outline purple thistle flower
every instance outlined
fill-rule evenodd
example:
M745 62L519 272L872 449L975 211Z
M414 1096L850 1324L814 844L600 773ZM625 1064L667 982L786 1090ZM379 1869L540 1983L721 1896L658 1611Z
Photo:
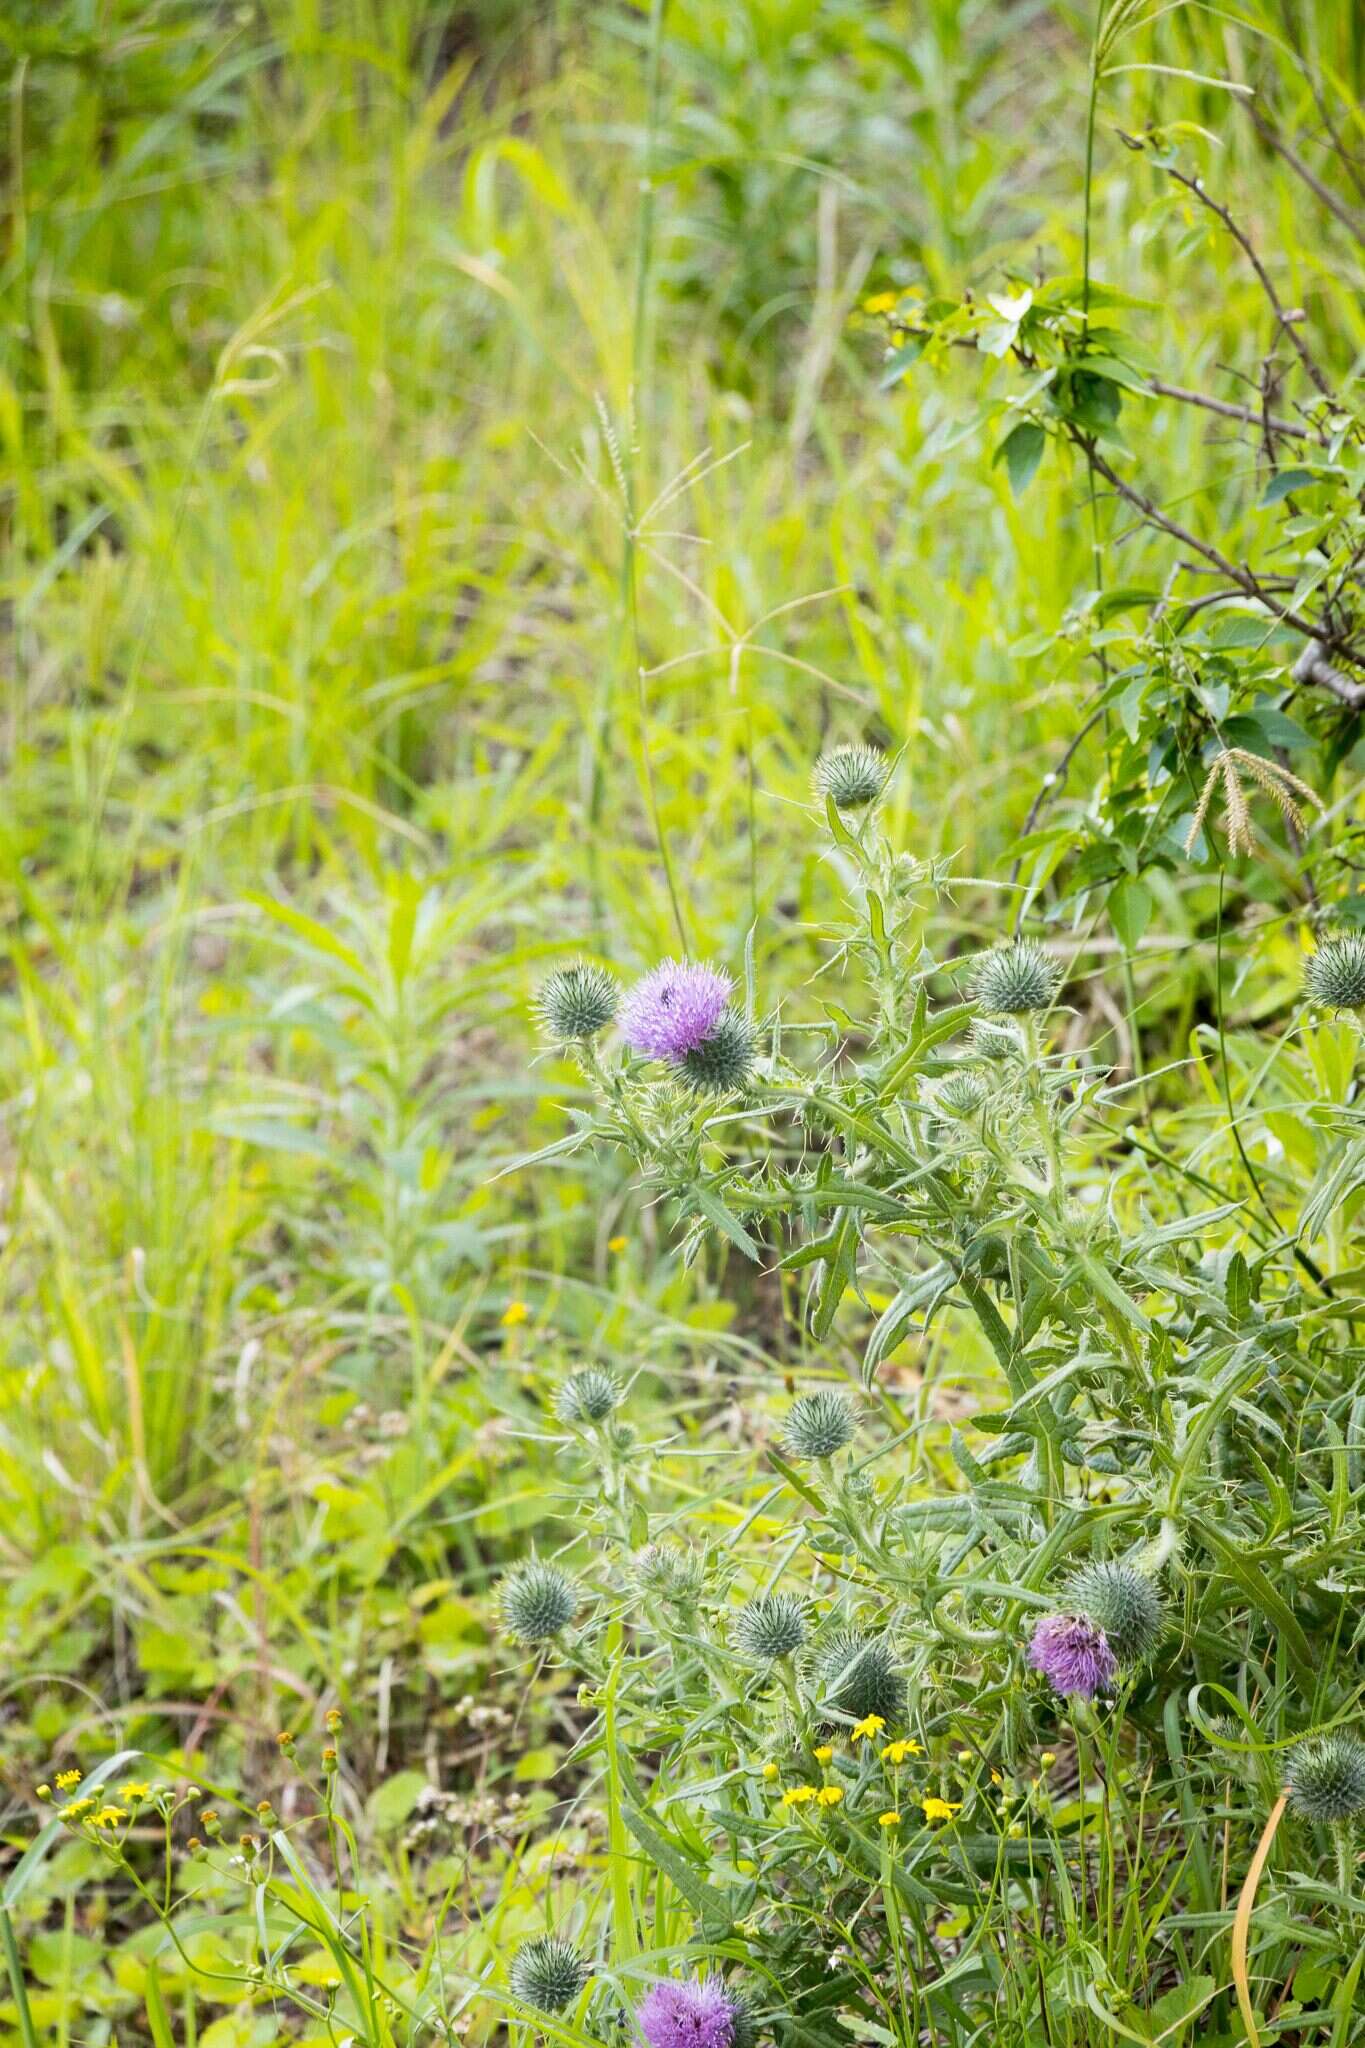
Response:
M1051 1614L1040 1617L1034 1628L1026 1657L1030 1666L1041 1673L1058 1693L1091 1699L1111 1686L1117 1674L1117 1660L1103 1629L1085 1615Z
M621 1029L628 1044L638 1053L676 1064L710 1038L727 1007L732 987L730 978L713 967L668 959L639 981L626 997L620 1012Z
M689 1983L662 1982L654 1986L639 2007L638 2018L641 2031L650 2048L732 2048L736 2025L734 2004L721 1981L712 1976Z

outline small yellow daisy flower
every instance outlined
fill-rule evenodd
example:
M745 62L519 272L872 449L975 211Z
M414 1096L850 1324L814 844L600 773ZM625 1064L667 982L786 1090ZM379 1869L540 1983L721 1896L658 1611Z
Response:
M921 1745L912 1739L903 1738L894 1741L881 1749L880 1753L881 1759L896 1765L903 1763L908 1756L918 1756L923 1753Z
M119 1787L119 1798L130 1801L142 1801L151 1797L151 1788L149 1784L137 1781L131 1781Z
M931 1794L920 1802L926 1821L951 1820L954 1814L961 1810L961 1802L950 1802Z
M500 1319L501 1326L511 1328L529 1321L530 1311L525 1301L515 1300L508 1304Z
M863 301L864 311L874 314L890 311L898 302L900 295L897 290L886 290L871 295Z
M827 1764L831 1761L834 1754L833 1745L825 1744L814 1749L812 1753L816 1761L822 1764Z
M610 1253L618 1254L627 1248L629 1240L625 1235L617 1235L608 1240L607 1248Z
M128 1818L127 1810L108 1803L92 1815L92 1824L99 1828L111 1828Z
M825 1786L816 1795L817 1804L823 1807L834 1807L843 1800L844 1795L843 1788L836 1786Z
M779 1774L779 1770L776 1762L768 1761L762 1765L762 1775L765 1780L775 1780Z
M899 1811L891 1810L880 1815L878 1825L885 1830L899 1825L901 1818Z
M993 1786L998 1787L1003 1787L1004 1783L1004 1779L999 1771L993 1768L990 1772L990 1781Z
M72 1768L56 1773L55 1778L55 1784L59 1790L66 1790L72 1788L80 1782L83 1774L78 1768Z
M79 1820L92 1811L96 1803L94 1799L89 1797L81 1797L64 1805L61 1809L61 1818L67 1821Z
M781 1803L785 1807L790 1807L806 1803L816 1797L816 1788L809 1785L802 1785L790 1789L783 1794Z
M886 1723L882 1717L874 1713L867 1716L854 1726L851 1738L854 1743L866 1739L871 1739L884 1730Z

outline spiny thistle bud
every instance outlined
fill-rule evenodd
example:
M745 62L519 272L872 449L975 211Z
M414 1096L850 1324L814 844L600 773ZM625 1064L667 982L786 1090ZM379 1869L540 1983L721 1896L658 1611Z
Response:
M819 1459L828 1459L853 1440L857 1425L852 1404L844 1394L827 1389L797 1398L789 1412L783 1434L783 1446L791 1456Z
M832 798L839 810L858 810L873 804L881 794L887 779L887 763L880 749L866 744L843 744L820 756L814 772L815 789L821 798Z
M633 1576L638 1589L648 1596L655 1596L669 1604L686 1607L695 1605L704 1587L705 1569L703 1560L697 1553L672 1543L645 1545L633 1558Z
M990 1018L976 1017L971 1024L969 1036L972 1053L976 1058L993 1064L1019 1058L1025 1049L1022 1038L1014 1026Z
M979 956L973 969L972 995L986 1014L1019 1015L1048 1009L1054 997L1061 977L1060 967L1032 940L1018 940Z
M1365 1743L1350 1733L1333 1733L1303 1741L1291 1753L1285 1787L1293 1812L1316 1823L1342 1823L1365 1811Z
M614 1374L604 1368L588 1367L573 1372L560 1387L555 1398L555 1408L560 1419L567 1423L599 1423L612 1413L622 1398L622 1389Z
M605 970L585 962L553 972L541 987L535 1002L535 1007L545 1033L555 1043L565 1044L590 1040L610 1023L616 1012L618 1001L617 984Z
M736 1647L750 1656L770 1662L792 1654L803 1646L807 1635L807 1611L805 1603L798 1597L779 1594L759 1595L746 1604L735 1617L732 1632Z
M1063 1604L1067 1611L1085 1615L1100 1627L1119 1663L1142 1662L1154 1652L1164 1630L1164 1614L1160 1594L1150 1578L1130 1565L1103 1560L1086 1565L1078 1571L1065 1590Z
M903 1718L906 1685L899 1673L895 1646L888 1637L845 1628L826 1638L816 1651L811 1671L820 1705L854 1721L876 1714L889 1726Z
M736 1011L727 1009L721 1016L709 1036L686 1052L681 1061L682 1072L695 1090L701 1093L725 1093L743 1087L753 1067L756 1048L756 1034L746 1020Z
M758 2026L751 2006L744 1994L726 1986L726 1996L733 2024L730 2048L754 2048L758 2032Z
M967 1117L979 1110L985 1101L989 1092L987 1082L971 1070L951 1075L940 1084L934 1095L935 1106L955 1117Z
M524 2003L546 2013L561 2012L575 2001L588 1979L590 1969L574 1943L552 1936L541 1936L523 1943L516 1952L509 1974L510 1989Z
M578 1593L573 1581L555 1566L533 1558L515 1567L500 1583L499 1600L504 1627L513 1638L525 1646L551 1640L570 1623L578 1606Z
M1306 962L1303 979L1304 993L1308 999L1324 1007L1339 1010L1365 1008L1365 935L1347 934L1323 942Z

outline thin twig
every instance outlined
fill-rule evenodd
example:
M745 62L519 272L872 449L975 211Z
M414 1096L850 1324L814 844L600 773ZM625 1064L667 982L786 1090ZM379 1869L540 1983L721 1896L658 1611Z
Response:
M1323 396L1334 403L1333 390L1318 367L1298 330L1296 321L1285 309L1253 243L1226 206L1211 195L1198 175L1190 175L1171 165L1165 165L1166 173L1172 180L1191 192L1205 208L1214 214L1242 249L1257 276L1278 323L1288 337L1311 381Z
M1152 392L1246 424L1261 424L1263 417L1259 408L1239 405L1180 387L1154 377L1148 380ZM1273 415L1266 423L1275 434L1300 439L1315 439L1311 431L1289 420Z
M1318 198L1359 241L1365 242L1365 225L1337 194L1332 191L1271 125L1253 103L1247 102L1247 108L1252 122L1263 141L1282 158Z

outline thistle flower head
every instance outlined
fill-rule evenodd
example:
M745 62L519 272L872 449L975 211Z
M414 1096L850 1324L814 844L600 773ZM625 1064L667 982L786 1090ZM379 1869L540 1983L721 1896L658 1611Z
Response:
M712 1036L727 1008L732 986L729 976L707 965L668 959L642 978L628 993L621 1009L621 1026L627 1042L637 1053L677 1065Z
M877 1715L888 1727L904 1718L905 1682L900 1673L895 1647L889 1636L842 1628L824 1639L815 1653L810 1672L822 1707L855 1722Z
M876 801L885 786L888 771L886 758L879 748L865 744L843 744L820 756L814 772L815 789L821 798L832 798L839 810L856 810L865 808Z
M531 1645L551 1640L571 1622L580 1601L574 1581L554 1565L532 1557L517 1566L504 1577L499 1588L499 1601L504 1628L521 1644Z
M1323 1007L1337 1010L1365 1008L1365 935L1348 933L1323 942L1305 963L1303 982L1306 998Z
M769 1662L791 1654L801 1648L807 1637L807 1611L805 1603L796 1596L777 1594L759 1595L746 1604L735 1617L732 1630L734 1643L743 1653Z
M1088 1564L1078 1571L1065 1589L1064 1604L1067 1610L1086 1617L1101 1629L1118 1663L1142 1662L1154 1652L1164 1629L1163 1605L1158 1589L1146 1574L1122 1562L1103 1561Z
M563 1383L556 1394L555 1405L559 1418L566 1423L595 1423L603 1421L616 1408L622 1397L622 1389L614 1374L604 1368L586 1367L575 1371Z
M546 2013L559 2013L575 2001L587 1980L589 1969L577 1946L556 1936L540 1936L527 1941L518 1948L509 1973L510 1989L520 2001Z
M673 1543L647 1544L634 1555L632 1573L636 1585L642 1593L662 1599L668 1604L683 1607L694 1606L705 1587L705 1562L696 1552Z
M1342 1823L1365 1811L1365 1743L1350 1733L1335 1732L1301 1741L1291 1753L1285 1787L1293 1812L1316 1823Z
M1033 940L1017 940L977 957L971 982L973 997L985 1013L997 1015L1021 1015L1049 1008L1062 975L1058 966Z
M1056 1692L1065 1696L1076 1695L1088 1700L1109 1689L1117 1675L1117 1660L1103 1628L1084 1614L1046 1614L1035 1623L1027 1654L1028 1664L1043 1675Z
M587 963L579 963L552 973L539 990L534 1006L546 1036L558 1045L590 1040L608 1025L616 1013L619 993L615 979L604 970Z
M734 2002L719 1979L708 1977L688 1983L663 1982L652 1987L638 2011L639 2028L650 2048L734 2048L736 2025Z
M856 1433L856 1417L850 1400L841 1392L824 1389L797 1398L788 1414L783 1433L783 1446L794 1457L822 1459L830 1458L851 1441Z

